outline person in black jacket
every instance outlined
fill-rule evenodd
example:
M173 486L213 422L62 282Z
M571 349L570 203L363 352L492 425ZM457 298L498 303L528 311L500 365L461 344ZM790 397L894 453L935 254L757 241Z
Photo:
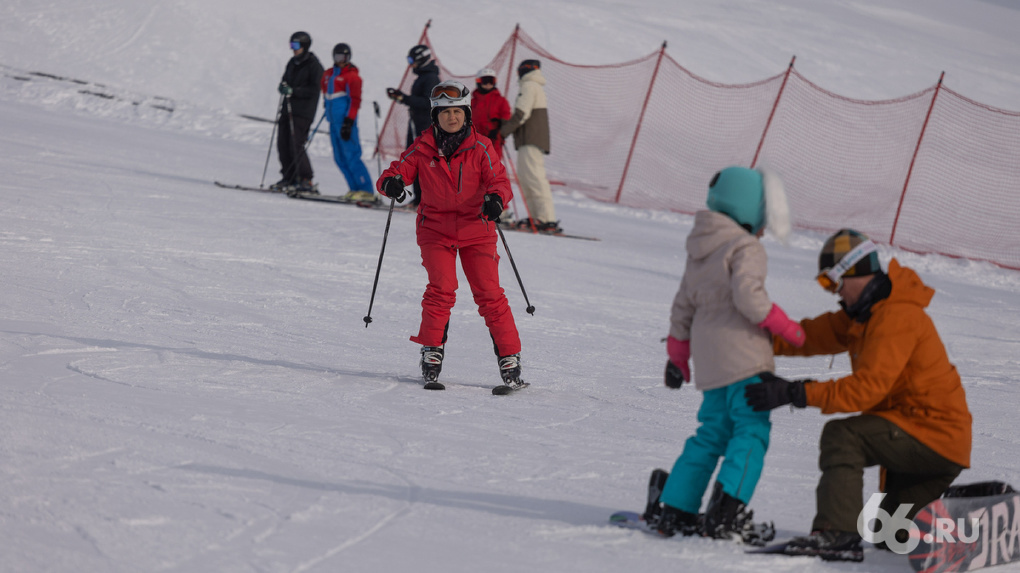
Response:
M293 51L293 56L288 62L278 88L285 100L279 116L277 145L281 168L282 179L270 187L275 190L286 192L317 192L316 186L312 183L313 171L305 149L309 131L317 110L320 91L320 82L324 69L315 54L309 51L312 40L309 34L299 31L290 37L290 47Z
M407 57L408 64L412 66L413 73L417 76L412 86L410 94L406 94L395 88L387 88L387 94L390 99L408 106L409 110L409 123L406 142L408 146L432 124L431 115L431 91L440 81L438 64L431 58L431 52L427 45L416 45L409 50ZM416 207L421 201L421 189L416 179L413 186L415 194L411 201L411 205Z

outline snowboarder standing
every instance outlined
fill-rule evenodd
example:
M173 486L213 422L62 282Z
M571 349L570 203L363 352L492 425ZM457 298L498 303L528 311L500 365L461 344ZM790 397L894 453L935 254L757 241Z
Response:
M392 88L387 88L387 94L390 99L409 107L409 122L406 142L409 147L415 139L428 129L431 124L431 105L430 96L433 89L440 81L438 66L432 58L430 49L425 45L415 45L408 51L407 61L416 77L412 85L411 94L405 94L398 89ZM414 196L411 200L411 205L416 207L420 203L422 194L421 186L416 181L413 186Z
M316 113L319 97L319 82L324 70L316 55L309 51L312 41L308 33L300 31L292 34L289 45L294 55L288 62L278 88L285 101L279 116L277 145L282 177L271 189L283 192L317 192L312 180L314 174L305 147L310 129Z
M771 377L774 365L770 332L797 346L804 343L804 332L769 297L765 289L767 254L759 239L767 225L782 239L789 230L789 216L780 180L774 175L740 167L729 167L715 174L708 187L707 209L696 213L694 226L686 241L687 265L671 311L665 384L675 389L692 380L689 360L693 357L695 386L704 393L697 418L701 425L686 442L661 491L662 506L651 505L645 515L646 522L667 537L676 534L738 539L750 543L759 542L748 505L762 471L771 426L767 412L753 412L744 399L744 387ZM704 516L699 516L700 502L721 457L722 461Z
M820 253L818 281L825 289L840 296L841 310L800 321L808 341L801 348L775 337L774 350L777 355L812 356L848 352L853 373L831 381L770 379L746 388L747 401L757 411L767 411L786 404L819 407L824 414L862 412L858 415L834 420L825 424L820 440L819 466L822 474L816 489L816 511L810 535L792 539L785 552L793 555L816 555L825 559L862 561L863 553L857 526L864 504L862 499L864 467L881 465L881 489L887 494L879 506L892 516L901 504L911 504L906 520L939 496L970 463L972 420L961 379L925 309L935 294L914 272L891 259L887 274L881 269L876 246L867 236L850 229L841 229L825 242Z
M472 119L475 131L491 140L498 160L502 161L504 138L498 133L504 121L510 120L511 114L509 103L502 95L496 86L496 72L488 67L479 71L476 77L476 88L471 95L471 101Z
M503 383L512 389L523 387L520 358L521 342L509 304L499 281L496 224L505 204L511 200L512 193L505 169L496 158L490 142L475 135L471 127L471 110L468 89L459 82L447 81L437 85L431 92L431 127L415 140L409 148L381 174L376 186L385 195L399 201L405 199L405 185L418 180L425 192L417 213L417 243L429 279L423 296L420 329L410 340L421 345L421 365L423 381L428 389L442 389L437 382L442 366L450 316L458 286L456 264L458 254L479 313L483 318L493 341L498 367Z
M353 201L376 201L369 173L363 161L358 129L358 117L362 93L362 81L358 69L351 61L351 47L345 43L338 43L333 50L334 66L322 74L321 85L324 100L325 114L330 123L330 133L335 162L346 179L349 191L344 197Z

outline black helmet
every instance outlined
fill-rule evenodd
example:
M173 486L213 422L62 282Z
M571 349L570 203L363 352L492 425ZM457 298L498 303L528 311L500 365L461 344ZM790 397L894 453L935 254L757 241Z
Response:
M300 46L302 48L307 51L311 47L312 40L310 36L307 32L299 31L291 35L290 40L291 43L297 42Z
M418 67L427 62L431 57L431 52L428 46L424 45L416 45L409 50L407 57L408 63L414 67Z
M521 62L518 68L519 77L523 77L523 76L531 71L536 69L540 69L541 65L540 61L535 59L528 59Z
M351 58L351 50L349 45L345 43L339 43L334 46L333 51L334 62L338 64L345 64L350 62Z

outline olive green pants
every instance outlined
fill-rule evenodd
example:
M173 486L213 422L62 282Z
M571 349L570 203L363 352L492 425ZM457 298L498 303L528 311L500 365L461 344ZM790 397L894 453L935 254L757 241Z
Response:
M938 498L959 474L963 468L938 454L886 419L870 415L861 415L830 421L825 425L820 440L819 466L822 473L816 492L817 513L811 530L857 531L858 518L863 509L863 468L878 465L885 468L884 492L887 494L880 506L892 515L901 503L911 504L908 519L930 502Z

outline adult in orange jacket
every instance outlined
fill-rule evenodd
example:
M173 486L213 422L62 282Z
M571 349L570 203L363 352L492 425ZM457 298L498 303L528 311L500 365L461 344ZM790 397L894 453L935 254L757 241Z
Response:
M750 406L764 410L792 403L795 407L816 406L825 414L859 412L857 416L828 421L820 439L819 467L823 472L816 490L816 512L810 536L794 538L786 552L834 559L863 560L857 523L863 508L863 468L876 465L882 466L883 509L892 515L901 504L910 504L907 520L928 503L938 498L970 461L972 419L962 384L931 319L925 311L935 291L923 283L916 273L891 259L887 274L881 271L876 247L865 235L845 228L826 240L819 258L819 284L840 296L842 310L801 321L807 342L799 349L774 336L774 354L808 356L848 352L853 373L837 379L788 381L780 378L747 387L745 394Z
M421 345L423 380L427 389L441 389L438 379L441 370L449 320L457 286L456 259L459 255L475 301L490 332L503 382L514 389L522 387L520 360L521 343L509 305L499 281L495 222L512 195L505 169L494 155L491 140L471 130L471 112L467 88L455 80L437 84L431 93L432 127L421 134L380 176L376 187L387 196L402 202L405 195L404 187L417 180L425 191L417 211L417 241L429 279L422 301L422 316L419 333L409 339Z

